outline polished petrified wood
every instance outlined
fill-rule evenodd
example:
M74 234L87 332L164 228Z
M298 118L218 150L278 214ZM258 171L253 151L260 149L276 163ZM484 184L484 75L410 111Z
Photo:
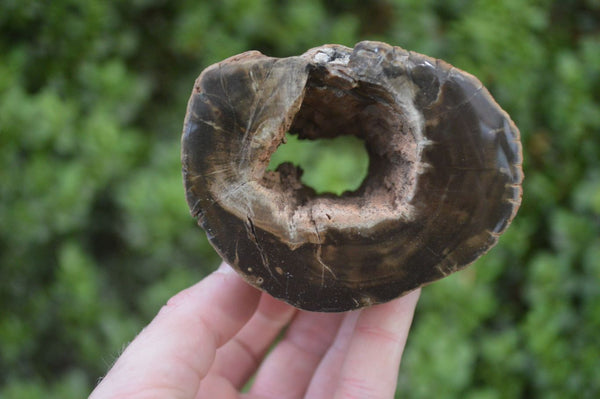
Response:
M444 62L378 42L359 42L353 49L334 44L312 49L300 56L278 59L253 51L234 56L204 70L196 82L188 106L182 138L183 175L188 205L217 251L249 283L301 309L332 312L343 311L388 301L467 266L493 246L512 220L521 202L522 154L518 129L476 78ZM289 131L306 140L352 134L364 140L370 158L368 175L357 190L340 195L318 195L300 181L301 170L287 162L274 171L266 171L271 156Z

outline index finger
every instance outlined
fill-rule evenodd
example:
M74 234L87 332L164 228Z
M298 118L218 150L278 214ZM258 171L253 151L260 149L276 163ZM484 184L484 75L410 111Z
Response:
M198 390L201 380L207 374L214 359L217 348L233 337L250 318L256 309L260 296L260 292L246 283L228 266L223 264L220 268L197 284L181 292L169 300L154 319L128 347L89 398L95 399L113 397L127 397L151 391L155 397L193 398Z

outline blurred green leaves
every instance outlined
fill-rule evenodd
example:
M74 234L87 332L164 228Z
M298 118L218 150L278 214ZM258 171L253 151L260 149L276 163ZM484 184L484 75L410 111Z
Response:
M284 162L290 162L304 170L300 181L314 189L319 194L327 192L339 195L346 191L354 191L360 186L367 174L369 163L368 155L363 141L353 136L339 136L332 139L300 140L297 135L287 133L286 138L286 143L281 145L272 156L268 169L273 171Z
M381 40L448 61L480 78L522 131L525 165L524 199L521 210L498 246L468 269L424 289L400 373L398 396L405 398L594 398L600 396L599 345L600 311L600 3L588 0L434 1L430 0L324 1L257 0L195 1L134 0L129 2L86 0L0 1L0 356L0 398L84 398L121 350L172 294L202 278L219 260L188 212L180 176L179 139L185 106L195 78L205 66L242 51L257 49L270 56L291 56L327 42L351 46L361 39ZM320 191L341 192L359 185L369 164L361 144L344 137L341 142L300 142L292 134L272 159L271 167L289 160L305 169L304 182Z

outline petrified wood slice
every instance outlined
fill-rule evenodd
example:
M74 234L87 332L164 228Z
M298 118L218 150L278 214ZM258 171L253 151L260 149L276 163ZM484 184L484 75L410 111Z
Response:
M491 248L512 220L521 202L522 154L518 129L476 78L444 62L378 42L360 42L352 49L337 45L328 45L310 50L301 56L277 59L252 51L227 59L206 69L196 81L188 106L182 138L183 175L188 205L218 253L244 277L249 283L297 307L308 310L333 312L344 311L390 300L465 267ZM358 190L340 195L318 195L299 181L301 171L286 162L275 171L266 171L271 155L281 143L287 130L308 139L350 134L364 139L370 159L368 175Z

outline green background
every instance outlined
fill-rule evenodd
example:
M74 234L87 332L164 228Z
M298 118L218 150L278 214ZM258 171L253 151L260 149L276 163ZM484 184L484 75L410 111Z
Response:
M424 289L399 376L398 398L600 398L600 1L444 0L317 1L267 0L180 1L4 0L0 2L0 398L84 398L123 348L173 294L200 279L217 265L218 259L187 210L180 176L179 141L186 103L197 75L208 65L245 50L256 49L273 56L293 56L326 42L351 46L363 39L380 40L445 60L479 77L521 129L525 161L524 201L518 216L498 245L472 267ZM313 173L319 179L310 184L340 187L332 171L353 168L353 157L328 154ZM311 156L313 150L297 150L298 162Z

